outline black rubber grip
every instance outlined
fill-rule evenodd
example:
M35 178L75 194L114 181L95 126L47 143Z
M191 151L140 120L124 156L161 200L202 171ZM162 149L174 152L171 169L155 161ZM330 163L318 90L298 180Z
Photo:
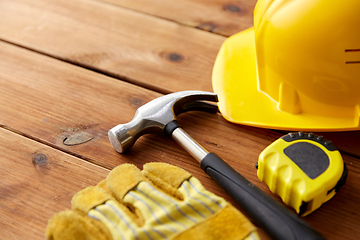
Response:
M174 120L170 122L165 126L165 127L163 131L164 135L170 138L172 138L172 134L174 130L180 127L180 125L176 122L178 121Z
M201 162L201 168L227 192L241 207L243 211L247 213L250 217L274 239L279 240L321 240L325 238L312 228L295 214L282 205L253 184L241 175L219 157L213 153L209 153Z

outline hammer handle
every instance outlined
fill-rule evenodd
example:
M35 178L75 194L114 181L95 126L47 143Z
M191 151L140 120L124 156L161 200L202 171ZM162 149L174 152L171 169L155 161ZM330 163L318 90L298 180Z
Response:
M295 214L268 195L245 178L219 157L212 153L210 153L199 144L190 136L173 120L166 128L166 135L170 136L178 143L198 161L202 169L226 191L252 219L264 229L273 239L282 240L322 240L326 239L313 229Z
M248 215L264 229L273 239L284 240L319 240L326 239L313 229L296 215L253 184L241 175L219 157L212 153L208 153L201 162L201 168L214 180L230 195L234 198L234 199Z

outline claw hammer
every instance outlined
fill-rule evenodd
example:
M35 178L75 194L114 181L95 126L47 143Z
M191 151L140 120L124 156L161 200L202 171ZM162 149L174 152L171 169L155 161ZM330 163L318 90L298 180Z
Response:
M109 130L108 135L111 143L118 153L123 153L133 146L136 140L141 136L148 133L157 133L164 134L172 138L188 152L199 162L202 169L226 191L253 220L269 234L273 239L282 240L319 240L325 238L312 228L295 214L268 195L241 175L214 153L210 153L201 146L180 127L176 120L176 116L184 112L198 110L216 113L218 109L216 105L209 103L218 101L216 93L200 91L183 91L165 95L153 100L142 106L137 110L133 119L128 123L124 124L120 124Z

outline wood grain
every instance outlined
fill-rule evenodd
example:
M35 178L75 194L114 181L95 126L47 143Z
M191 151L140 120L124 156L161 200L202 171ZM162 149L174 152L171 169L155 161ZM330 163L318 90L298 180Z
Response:
M193 27L220 34L226 36L232 35L253 25L253 11L257 0L238 0L234 1L222 0L180 0L176 1L160 0L150 2L146 0L100 0L102 1L110 3L137 11L174 21Z
M108 153L96 150L104 147L110 150L111 146L107 138L107 131L118 123L130 121L139 106L161 95L84 69L32 52L4 43L0 43L0 52L2 59L0 66L0 83L1 113L0 124L13 129L21 134L31 137L49 145L56 146L64 151L75 152L77 148L89 153L88 157L82 155L81 157L90 159L94 153L104 159L97 163L105 167L111 168L117 165L118 155L114 153L115 159L108 159ZM65 139L75 134L81 133L92 136L92 140L83 144L70 146L63 143Z
M5 40L69 62L87 68L163 93L192 89L208 91L212 91L211 82L211 71L218 49L225 38L187 27L155 17L143 14L102 2L91 0L83 0L67 1L55 0L50 1L12 0L14 1L0 1L0 21L7 24L0 24L0 38ZM322 134L330 140L343 152L352 156L360 157L360 146L357 140L360 136L360 131L348 133L326 133ZM205 13L206 16L215 4L218 10L223 2L215 1L208 4L202 1L194 2L183 1L173 5L179 8L191 8L192 4L210 7ZM139 7L139 11L151 7L141 1L130 1L106 0L133 9ZM169 8L167 1L155 1L155 5ZM83 127L80 122L76 128Z
M0 24L0 39L17 44L36 51L88 68L161 92L166 93L182 90L197 89L211 91L211 71L217 53L225 37L184 26L180 24L118 7L110 4L93 0L36 0L14 0L12 1L0 1L0 22L5 24Z
M114 151L108 140L107 131L117 124L129 122L139 106L161 95L78 67L5 43L0 43L0 53L4 60L0 65L0 85L3 86L0 90L1 111L0 124L39 141L111 169L121 163L132 161L140 166L148 161L161 161L172 162L175 154L175 162L183 162L184 167L198 169L197 163L175 143L162 136L152 135L141 137L129 153L121 155ZM227 122L218 114L198 113L188 113L178 117L181 124L202 144L210 150L223 149L226 153L231 155L238 142L226 146L225 142L229 139L240 139L243 146L239 149L245 153L243 160L247 158L253 159L248 166L252 171L257 156L263 148L279 135L269 131L265 133L270 136L264 136L264 132L259 131L256 136L250 128L234 125ZM70 136L83 133L93 136L91 140L82 144L70 146L64 144L64 140ZM207 138L202 137L211 130L212 134ZM217 141L221 139L224 143Z
M39 142L110 169L122 163L130 162L141 168L146 162L155 161L167 162L181 167L190 172L202 182L206 188L234 203L234 201L201 170L196 162L183 150L173 142L162 136L150 135L142 137L128 153L121 155L115 152L107 138L107 131L116 124L129 122L138 106L152 99L162 95L145 89L104 76L100 74L5 43L0 43L0 54L3 59L0 63L0 101L4 104L0 104L0 125ZM232 124L227 122L218 114L194 112L180 115L178 119L186 131L208 150L218 154L243 175L266 192L270 193L266 186L258 180L254 165L260 152L273 141L279 137L279 133L266 130ZM350 171L347 183L336 197L310 216L304 219L329 239L356 239L360 233L358 227L360 220L358 206L360 187L357 183L360 176L358 159L354 159L345 155L344 159ZM85 133L92 135L92 139L82 144L70 146L63 144L64 139L74 133L78 134ZM353 233L348 236L348 229ZM262 231L262 235L266 239L265 235Z
M0 161L0 174L1 178L0 185L0 239L14 240L27 239L44 239L45 230L48 220L54 213L71 208L70 202L73 194L90 185L95 185L107 176L108 170L102 168L86 162L54 149L6 130L0 128L0 150L1 154Z
M164 93L192 89L211 91L211 69L218 50L225 37L183 25L206 29L226 35L228 30L235 27L226 24L237 20L225 19L224 6L238 6L243 13L251 7L243 1L179 1L175 4L165 1L153 1L150 7L141 1L102 0L50 0L13 0L0 2L0 38L9 43L0 41L0 150L0 177L0 239L43 239L43 232L48 218L55 212L69 207L71 195L88 184L95 184L109 172L103 168L111 169L120 164L130 162L141 168L146 162L155 161L167 162L181 167L190 172L202 182L206 188L234 203L232 199L204 173L190 156L176 144L163 136L149 135L141 137L128 153L121 155L115 152L107 139L107 131L116 124L129 122L138 107ZM218 114L194 112L184 114L178 117L179 122L188 133L207 149L218 154L249 180L278 200L257 177L254 165L261 151L282 134L274 131L232 124L226 121ZM328 239L357 239L360 234L360 213L358 203L360 196L360 163L359 132L344 133L322 133L341 150L349 171L347 183L334 198L309 216L304 219ZM260 229L262 239L268 239L265 233ZM242 15L249 21L249 16Z

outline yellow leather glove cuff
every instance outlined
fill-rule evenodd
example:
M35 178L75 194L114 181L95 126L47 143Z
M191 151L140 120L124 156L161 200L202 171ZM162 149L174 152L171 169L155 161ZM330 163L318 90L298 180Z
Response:
M185 170L165 163L149 163L144 165L142 171L130 164L123 164L111 171L106 179L94 187L89 187L75 194L72 200L72 211L66 211L55 215L49 222L46 233L47 239L114 239L140 239L171 239L176 240L209 239L219 240L224 239L259 239L254 227L247 218L225 200L206 190L198 180Z

